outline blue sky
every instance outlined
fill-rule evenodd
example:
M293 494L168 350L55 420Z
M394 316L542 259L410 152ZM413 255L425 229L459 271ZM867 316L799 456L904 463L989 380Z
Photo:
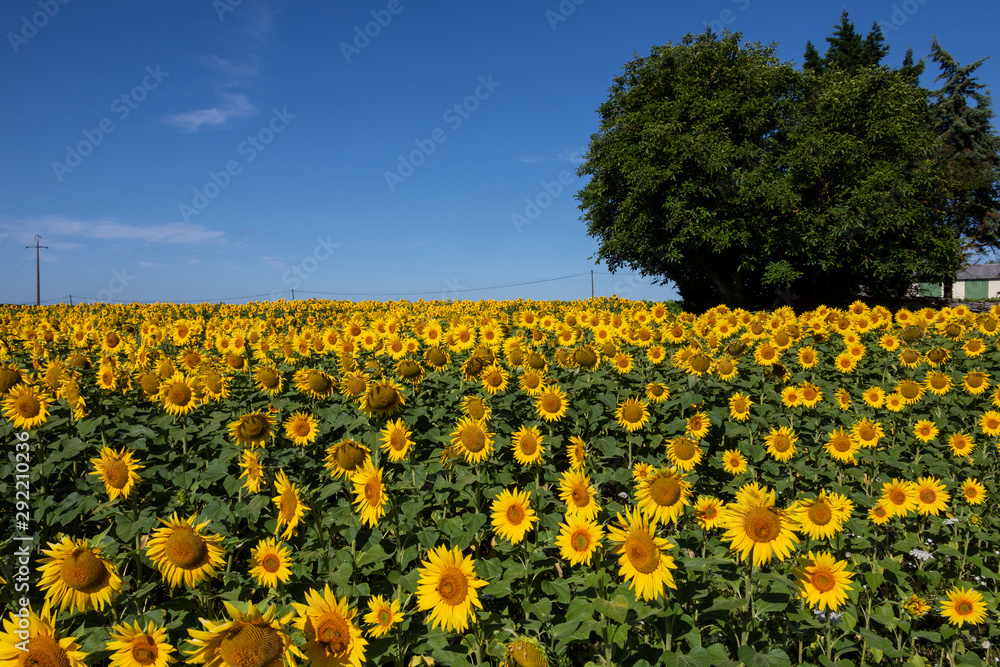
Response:
M623 270L613 275L592 259L598 245L585 232L574 195L583 182L574 174L612 80L634 55L706 28L740 30L748 41L777 42L780 57L799 65L806 39L824 48L844 1L718 0L695 2L579 0L491 3L414 0L362 0L355 2L282 2L275 0L173 0L165 2L6 0L0 9L3 111L0 140L0 303L35 303L35 251L24 248L41 234L42 301L190 302L281 298L392 299L569 299L590 297L592 269L596 295L661 300L676 297L675 290ZM995 55L1000 4L992 0L857 1L846 5L859 31L879 20L892 48L885 62L898 65L907 47L925 57L933 34L962 64ZM1000 59L993 57L980 69L980 81L999 91ZM935 67L922 83L932 87Z

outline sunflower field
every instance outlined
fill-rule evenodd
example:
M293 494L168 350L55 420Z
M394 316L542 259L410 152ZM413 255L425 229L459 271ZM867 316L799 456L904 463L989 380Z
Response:
M487 665L550 666L980 665L998 663L1000 542L997 481L1000 434L1000 306L982 314L961 308L891 311L857 302L846 309L752 312L719 307L697 316L669 304L596 299L576 302L284 302L230 305L0 307L0 385L3 510L0 667L165 667L174 662L214 667Z

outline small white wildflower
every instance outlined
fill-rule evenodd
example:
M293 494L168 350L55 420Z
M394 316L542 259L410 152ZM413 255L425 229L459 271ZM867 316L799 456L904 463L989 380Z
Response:
M924 562L933 558L933 556L931 552L921 549L915 547L908 553L913 557Z

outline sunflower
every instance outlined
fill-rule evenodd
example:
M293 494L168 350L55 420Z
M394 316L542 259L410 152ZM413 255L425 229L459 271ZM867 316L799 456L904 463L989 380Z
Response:
M400 387L390 380L383 379L371 383L367 389L361 400L361 410L370 416L388 416L400 411L405 403L405 398Z
M799 407L802 403L802 397L799 388L794 386L787 386L780 392L780 397L782 404L786 407Z
M333 393L337 388L337 384L331 376L321 370L306 368L297 371L293 377L293 383L297 391L305 394L315 399L322 399Z
M536 398L536 411L540 418L548 422L558 422L565 416L568 406L568 401L565 393L557 384L547 384L539 393Z
M198 378L196 387L201 400L207 399L217 401L227 398L230 392L228 382L225 376L217 370L210 368L204 368Z
M575 470L583 468L586 460L586 446L584 441L579 435L570 436L566 451L570 462L570 467Z
M371 627L369 634L376 638L386 635L396 625L402 622L403 616L399 600L386 601L381 595L370 597L368 604L368 612L364 617L363 621Z
M914 594L903 603L903 608L910 614L915 617L921 617L931 610L931 607L924 598L922 598Z
M724 509L720 524L726 531L721 539L730 543L729 549L739 553L740 561L751 557L753 565L757 566L768 563L774 556L782 561L789 556L798 540L794 533L795 523L786 513L774 507L775 491L762 488L753 493L740 491L735 502L727 504Z
M473 607L482 608L477 589L487 585L487 582L476 578L474 562L471 556L463 556L461 549L455 548L450 550L442 544L428 552L428 558L418 570L417 606L419 611L430 611L431 628L441 627L447 631L465 632L470 621L474 623L476 619Z
M918 367L921 363L923 359L919 351L908 348L901 348L899 354L900 364L907 368L912 369Z
M638 483L636 491L636 504L646 517L654 523L666 523L672 521L676 522L681 515L687 503L690 484L684 480L682 475L669 468L663 468L648 475Z
M702 450L694 440L684 436L679 436L669 440L666 446L668 456L672 465L681 470L686 472L694 469L702 460Z
M917 440L924 442L929 442L935 439L940 430L932 420L918 420L914 426L914 434Z
M319 433L318 422L317 418L313 415L305 411L298 411L291 414L286 420L283 425L286 438L290 440L296 445L301 446L305 446L315 441Z
M489 432L485 422L466 417L462 417L451 433L451 445L458 452L462 454L468 463L478 464L488 459L493 449L493 433Z
M188 628L189 642L195 649L187 651L189 663L203 663L208 667L278 667L283 664L289 667L295 667L295 657L305 658L284 628L292 618L292 612L283 617L277 617L276 607L272 606L263 614L251 603L246 604L248 610L245 614L231 602L222 601L231 619L226 621L212 621L200 619L205 629L201 631Z
M697 522L703 529L708 530L719 526L722 518L723 502L717 498L708 496L699 496L694 505L694 510Z
M175 372L161 382L158 396L166 412L172 415L185 415L192 411L198 404L200 399L193 380L179 372Z
M259 493L263 479L262 468L258 454L250 450L244 450L241 454L241 459L239 464L243 471L239 477L247 479L242 486L252 493Z
M928 391L938 396L944 396L952 389L952 380L950 376L940 371L935 370L927 373L924 383Z
M868 406L877 409L881 408L884 404L885 400L885 392L880 386L871 386L862 393L862 401Z
M471 419L485 422L490 419L492 412L491 408L481 396L471 395L463 397L461 404L461 408L464 415Z
M590 486L590 478L583 473L571 470L564 472L561 476L559 485L560 491L560 499L567 505L566 516L579 515L588 520L594 520L601 509L598 501L596 491Z
M740 392L736 392L730 398L728 404L731 418L744 423L749 417L750 409L755 403L747 396Z
M891 412L901 412L906 406L906 401L899 392L893 392L893 393L886 395L885 408Z
M950 499L950 495L940 480L929 476L919 478L916 484L916 511L921 515L932 515L937 516L946 509Z
M645 395L648 402L653 403L659 403L668 400L670 397L670 390L665 384L658 382L649 382L645 388Z
M518 544L523 540L527 532L538 519L530 504L530 491L519 491L515 488L514 492L504 489L491 504L491 511L492 525L496 534L514 544Z
M962 348L968 358L973 358L978 357L984 353L987 349L982 338L970 338L963 344Z
M184 520L178 518L175 512L169 520L159 519L165 526L155 530L147 543L147 557L152 560L172 588L180 586L182 582L192 588L199 582L217 574L217 568L224 569L225 563L222 555L226 552L219 545L223 540L222 535L204 535L200 532L209 522L195 524L196 514Z
M58 605L60 611L68 608L71 612L77 609L84 612L91 608L101 612L120 591L122 582L113 563L101 557L101 548L91 546L85 538L75 541L65 536L59 544L48 543L49 549L42 552L47 558L41 560L42 565L38 568L41 573L40 587L46 591L46 604Z
M278 495L272 498L278 511L277 523L275 529L276 535L283 525L286 529L281 533L282 539L287 539L296 534L304 515L310 508L305 506L301 501L299 489L295 484L291 483L283 470L279 470L276 476L275 484Z
M518 380L518 385L522 391L535 398L546 389L544 372L526 367L522 372Z
M137 472L144 467L135 462L134 453L124 447L118 453L107 447L102 447L99 458L90 459L96 470L88 474L98 476L104 484L107 493L112 501L119 497L127 498L141 479Z
M800 597L805 600L809 606L814 608L836 610L847 601L852 582L853 573L846 569L847 561L837 561L830 552L821 552L814 554L811 550L807 556L799 559L797 566L791 572L792 577L796 579L800 590Z
M619 425L629 433L642 430L648 421L650 414L645 401L635 397L630 397L619 403L615 411L615 417Z
M664 595L664 586L677 589L671 571L677 567L672 556L668 555L664 552L674 546L668 541L655 535L655 523L649 524L640 511L627 508L625 518L619 513L617 517L618 524L611 526L607 539L621 544L618 550L619 575L630 581L630 589L635 590L636 599L653 600Z
M75 637L58 637L54 625L54 616L46 605L39 616L29 609L27 618L22 617L11 611L8 618L3 621L3 632L0 636L0 665L6 667L85 667L84 659L88 656L82 650Z
M915 485L911 482L893 478L891 482L884 482L880 500L885 507L891 517L898 516L904 516L910 512L916 510L917 504L917 493Z
M895 391L901 395L906 404L914 404L920 401L924 393L924 386L912 379L905 379L898 382Z
M978 423L982 432L986 435L992 437L1000 436L1000 413L992 410L988 410L983 413Z
M408 358L404 358L399 360L395 367L395 372L402 382L408 384L412 387L419 387L424 378L425 373L423 368L417 361ZM506 386L506 375L504 371L503 380L503 384L504 389Z
M884 502L879 501L869 510L868 515L869 520L876 525L883 525L889 522L893 515L892 514Z
M382 468L375 468L368 458L358 469L351 478L356 498L354 502L361 516L362 523L373 528L384 514L388 498L386 494L382 478Z
M269 365L261 365L256 368L254 373L255 383L259 390L271 397L276 396L281 393L284 385L284 381L278 369Z
M987 606L981 594L975 589L954 587L947 594L947 599L940 600L940 613L948 620L949 624L961 627L966 623L979 624L986 618Z
M976 478L967 478L962 485L962 496L969 505L979 505L986 501L986 489Z
M37 390L31 385L22 383L12 387L3 399L4 416L16 429L30 430L45 423L49 416L48 407L50 400L48 394L41 390Z
M797 436L790 427L781 426L781 427L771 429L769 434L765 439L765 443L767 451L774 459L780 462L784 462L790 460L796 453Z
M596 550L600 546L604 533L600 525L578 514L566 515L565 522L560 524L560 532L556 540L556 544L560 550L560 558L569 561L571 565L578 565L582 563L589 565Z
M835 460L842 463L856 463L855 457L860 448L860 444L843 428L839 428L829 432L827 441L824 445L825 451Z
M822 400L822 393L819 387L810 382L804 382L799 388L799 392L802 404L808 408L812 408L819 404Z
M797 352L797 360L800 366L804 369L810 369L816 366L819 360L817 351L812 346L803 346Z
M842 530L845 522L850 519L854 504L849 498L837 493L827 493L824 489L816 498L796 502L787 514L800 525L795 529L800 533L804 533L814 540L828 539Z
M406 458L412 446L411 433L407 428L405 423L401 418L394 421L387 420L385 427L382 429L381 434L383 441L381 448L386 454L388 459L392 462L397 462Z
M844 388L839 388L835 393L835 398L839 408L843 411L851 410L851 403L852 403L849 392Z
M244 414L229 424L228 429L230 437L238 444L243 445L264 447L264 443L270 438L275 424L273 419L266 411L258 410L253 412Z
M496 364L493 364L487 368L480 374L479 379L484 388L489 394L494 395L503 392L507 389L509 376L506 370Z
M874 448L880 440L885 434L880 422L876 422L866 418L852 424L851 434L853 438L861 447Z
M349 478L370 459L370 449L363 444L351 439L345 439L327 448L324 464L334 478L344 477Z
M612 366L617 373L621 375L628 373L633 369L633 358L630 354L623 352L619 352L612 357Z
M755 349L753 354L755 363L760 366L771 366L779 362L780 353L776 346L766 341L759 344Z
M544 448L542 444L544 437L536 426L527 427L523 425L511 436L511 444L514 451L514 458L520 464L525 466L540 462L544 453Z
M327 583L322 591L311 589L306 592L305 603L291 603L298 614L293 625L305 635L306 642L303 648L308 663L317 667L360 667L365 661L365 648L368 643L362 636L362 632L354 623L356 610L350 609L346 598L338 600Z
M290 580L291 572L289 568L292 563L291 550L283 542L279 542L272 538L266 538L259 541L256 546L251 549L251 568L249 574L257 582L258 586L265 586L269 588L276 588L279 582L286 583Z
M109 632L110 641L105 644L106 649L113 652L110 658L111 667L164 667L178 661L171 655L175 650L174 646L166 642L168 638L166 628L157 628L151 620L147 624L145 630L134 620L131 625L127 624L114 625Z
M968 373L963 377L962 386L965 393L972 395L979 395L987 391L990 387L989 374L978 371L973 371Z
M346 372L342 377L339 386L339 393L346 398L351 399L364 395L368 389L368 377L360 371L355 370Z
M726 472L732 475L739 475L745 473L748 468L748 461L745 455L737 449L725 450L722 456L723 467Z

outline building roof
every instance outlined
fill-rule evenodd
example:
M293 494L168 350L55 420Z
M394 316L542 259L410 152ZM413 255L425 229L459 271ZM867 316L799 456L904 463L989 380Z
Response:
M957 273L956 279L960 281L963 280L993 280L1000 279L1000 264L992 263L990 264L970 265Z

